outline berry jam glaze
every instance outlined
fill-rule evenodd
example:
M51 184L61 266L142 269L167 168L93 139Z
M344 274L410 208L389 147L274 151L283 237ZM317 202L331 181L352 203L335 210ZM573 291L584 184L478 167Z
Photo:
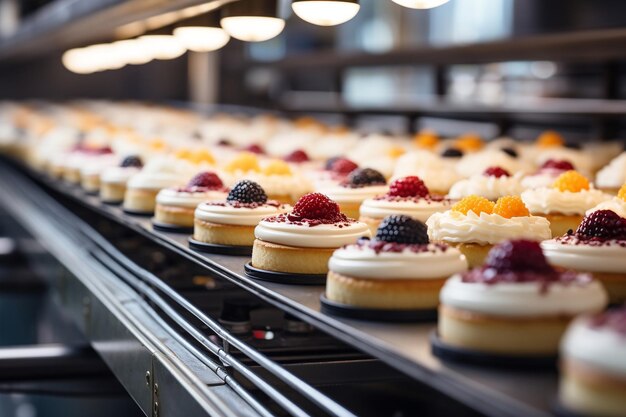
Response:
M236 209L240 208L253 209L261 207L286 207L286 205L274 200L269 200L264 203L251 202L253 203L246 203L235 201L209 201L202 204L213 206L226 207L236 208Z
M566 171L572 170L576 170L572 163L566 160L560 160L548 159L540 168L540 170L546 169Z
M626 338L626 306L622 306L622 307L614 309L592 316L589 323L590 327L596 329L607 328L617 333Z
M183 187L179 187L175 189L176 192L195 193L200 193L212 191L217 191L227 193L230 191L227 187L216 187L194 186L185 186Z
M575 234L572 230L569 230L567 234L563 236L556 238L556 241L562 244L571 245L576 245L574 246L583 245L593 247L614 246L618 246L626 249L626 239L607 239L595 237L589 237Z
M496 178L505 177L510 177L510 173L504 169L500 167L496 166L493 166L486 169L483 173L484 176L491 176Z
M291 213L269 217L262 220L271 223L282 223L306 227L313 227L321 225L332 225L338 228L348 227L352 224L356 223L356 220L347 218L344 214L340 213L335 217L331 218L315 219L310 219L298 216Z
M400 253L406 250L415 253L445 253L449 248L449 246L441 243L417 244L405 244L394 242L388 242L375 239L361 238L355 244L343 246L345 247L351 246L360 249L372 249L376 254L385 253Z
M424 197L403 197L391 196L386 194L375 197L373 200L377 201L400 202L409 202L420 203L425 202L428 204L438 203L445 202L451 202L451 200L444 197L445 196L432 195L428 195Z

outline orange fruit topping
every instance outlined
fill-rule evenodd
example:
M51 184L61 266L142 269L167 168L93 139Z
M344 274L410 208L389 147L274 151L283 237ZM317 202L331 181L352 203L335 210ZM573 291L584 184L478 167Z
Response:
M625 202L626 202L626 182L620 189L617 195L618 197L619 198Z
M570 170L560 175L555 181L552 186L560 191L578 192L590 189L590 185L589 181L586 177L579 173L573 170Z
M523 202L519 196L504 196L499 198L494 206L493 213L501 216L505 218L519 217L523 217L530 216L530 212Z
M544 148L559 147L564 145L565 141L563 137L557 131L548 130L539 135L535 143L540 147Z
M484 146L484 142L479 135L472 133L468 133L470 134L465 134L458 137L455 142L455 147L462 150L466 152L478 151Z
M493 212L494 207L494 203L483 197L475 195L471 195L464 198L452 206L451 210L466 214L470 211L474 212L475 214L479 214L482 212L489 214Z

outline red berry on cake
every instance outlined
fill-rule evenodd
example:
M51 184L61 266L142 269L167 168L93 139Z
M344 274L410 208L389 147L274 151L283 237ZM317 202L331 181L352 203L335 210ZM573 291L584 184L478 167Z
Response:
M406 215L390 215L383 220L378 228L375 238L381 241L404 244L429 244L429 239L427 233L427 228L425 224Z
M336 202L332 200L325 195L320 193L309 193L300 198L292 210L291 215L301 219L316 220L334 221L338 222L346 220L345 216L341 214L339 206Z
M216 173L210 172L201 172L193 177L189 182L187 186L189 188L195 187L213 189L223 188L223 182Z
M263 148L258 144L251 144L242 150L256 154L265 154L265 152Z
M348 177L341 183L342 186L350 188L360 188L368 186L381 185L386 185L386 180L384 176L380 172L370 168L358 168L350 173Z
M423 181L418 176L408 176L394 180L390 185L388 195L394 197L418 197L423 198L429 196L429 190Z
M346 158L337 158L328 165L329 170L335 173L340 174L346 175L358 168L358 165L352 161Z
M510 177L510 173L504 169L498 166L494 166L487 168L483 173L483 175L488 176L497 177L495 178L506 177Z
M490 250L485 262L485 267L490 268L500 273L509 272L534 271L552 271L553 269L548 263L538 242L527 240L510 240L499 244Z
M246 204L265 204L267 201L267 196L264 190L258 183L248 180L241 180L231 190L227 197L227 202L236 202Z
M294 151L288 155L284 158L286 162L301 163L310 161L308 154L304 151L299 149Z
M575 169L572 163L568 161L564 160L560 160L548 159L541 167L541 169L551 169L560 170L564 171L575 170Z
M626 219L621 217L611 210L598 210L585 217L579 226L576 231L576 235L592 238L611 239L626 240Z

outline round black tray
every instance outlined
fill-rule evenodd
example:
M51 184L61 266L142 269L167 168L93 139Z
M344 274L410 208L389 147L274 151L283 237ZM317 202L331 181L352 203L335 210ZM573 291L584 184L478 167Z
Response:
M321 311L326 314L349 319L363 320L381 322L399 322L403 323L416 322L433 322L437 320L437 309L425 309L403 310L368 308L353 306L329 300L323 293L320 297L321 305Z
M154 214L154 212L149 212L151 213L145 212L139 212L130 210L123 208L122 211L126 214L134 216L145 217L152 217Z
M430 336L432 354L443 360L501 369L556 369L557 363L557 355L538 356L534 355L523 356L488 353L471 350L448 345L443 342L438 335L437 331L433 331Z
M212 244L201 242L189 237L188 242L190 248L197 251L208 253L227 255L236 256L250 256L252 252L252 246L238 246L226 245Z
M100 192L98 191L100 190L92 191L85 191L87 190L84 191L86 195L91 196L98 196Z
M251 262L245 263L245 271L248 276L252 278L264 281L292 285L324 285L326 281L326 274L302 274L278 272L258 269L252 266Z
M105 201L101 200L101 204L108 206L118 206L122 204L123 202L123 200L119 201Z
M193 226L189 227L190 226L181 226L163 223L158 221L153 218L151 221L154 230L165 232L174 233L185 234L189 234L193 233Z

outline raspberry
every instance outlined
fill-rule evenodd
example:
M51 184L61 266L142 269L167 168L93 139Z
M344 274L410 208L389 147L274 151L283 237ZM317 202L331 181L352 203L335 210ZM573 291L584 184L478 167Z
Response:
M457 138L455 142L455 146L463 151L475 151L480 150L484 145L484 141L476 134L470 133L468 134L462 135Z
M225 170L232 173L239 171L246 172L254 171L255 172L260 172L260 168L257 156L255 154L247 152L243 152L237 156L226 165Z
M564 171L575 170L575 169L572 163L568 161L564 160L560 160L548 159L541 167L541 169L553 169L560 170Z
M471 195L464 198L452 206L451 210L466 214L471 211L478 215L482 212L488 214L492 214L495 204L487 199L483 197L475 195Z
M301 163L309 161L310 161L310 159L306 152L302 150L295 150L284 158L286 162Z
M423 198L429 196L429 190L421 179L416 176L408 176L406 177L397 179L390 184L390 188L388 194L389 196L398 197L418 197Z
M267 175L280 175L284 176L289 175L293 175L290 166L286 162L279 160L273 160L264 168L263 173Z
M352 161L346 158L336 158L330 165L329 170L335 173L340 174L346 175L358 168L358 165Z
M340 184L345 187L352 188L359 188L367 186L380 185L385 185L386 181L385 177L379 172L373 169L369 168L359 168L352 171L344 181Z
M417 147L427 149L432 149L436 147L439 143L439 139L436 133L432 131L426 131L428 130L417 133L413 139L413 144Z
M246 204L250 204L254 203L263 204L267 202L267 195L261 186L255 182L248 180L241 180L231 190L227 197L227 202L237 202Z
M266 153L265 152L264 150L260 145L256 144L252 144L248 146L243 150L252 153L261 155Z
M593 237L605 239L626 239L626 219L621 217L611 210L598 210L586 216L576 230L576 234L591 238Z
M445 158L455 158L462 157L463 153L460 149L456 148L448 148L442 152L441 156Z
M501 151L506 154L513 158L518 158L518 153L515 149L508 147L503 147L505 148L501 148Z
M505 218L521 217L525 217L530 216L530 212L523 202L520 197L516 196L503 196L498 199L493 209L493 213L501 216Z
M217 174L210 172L201 172L193 177L188 183L187 187L197 187L213 189L218 189L223 187L223 183Z
M498 166L491 166L493 167L488 167L483 173L483 175L488 176L492 176L497 178L504 177L510 177L510 173L504 169Z
M617 197L625 202L626 202L626 182L620 189L618 192Z
M587 178L582 175L576 171L570 170L560 175L555 181L552 186L560 191L565 192L567 191L572 192L578 192L590 189L590 184Z
M491 249L486 259L484 267L495 270L499 273L512 272L534 271L541 272L554 272L553 268L549 265L538 242L527 240L510 240L499 244Z
M133 156L135 155L131 156L128 156L121 162L120 166L123 167L127 167L142 168L143 164L142 159L138 156Z
M348 220L340 213L340 209L338 204L323 194L319 193L309 193L300 198L292 210L291 215L299 219L316 220L323 220L335 222Z
M429 244L429 239L427 233L427 228L425 224L410 217L405 215L390 215L385 218L378 227L375 239L382 241L404 244Z
M535 143L540 147L544 148L557 147L562 146L565 142L562 136L556 131L549 130L540 134Z

